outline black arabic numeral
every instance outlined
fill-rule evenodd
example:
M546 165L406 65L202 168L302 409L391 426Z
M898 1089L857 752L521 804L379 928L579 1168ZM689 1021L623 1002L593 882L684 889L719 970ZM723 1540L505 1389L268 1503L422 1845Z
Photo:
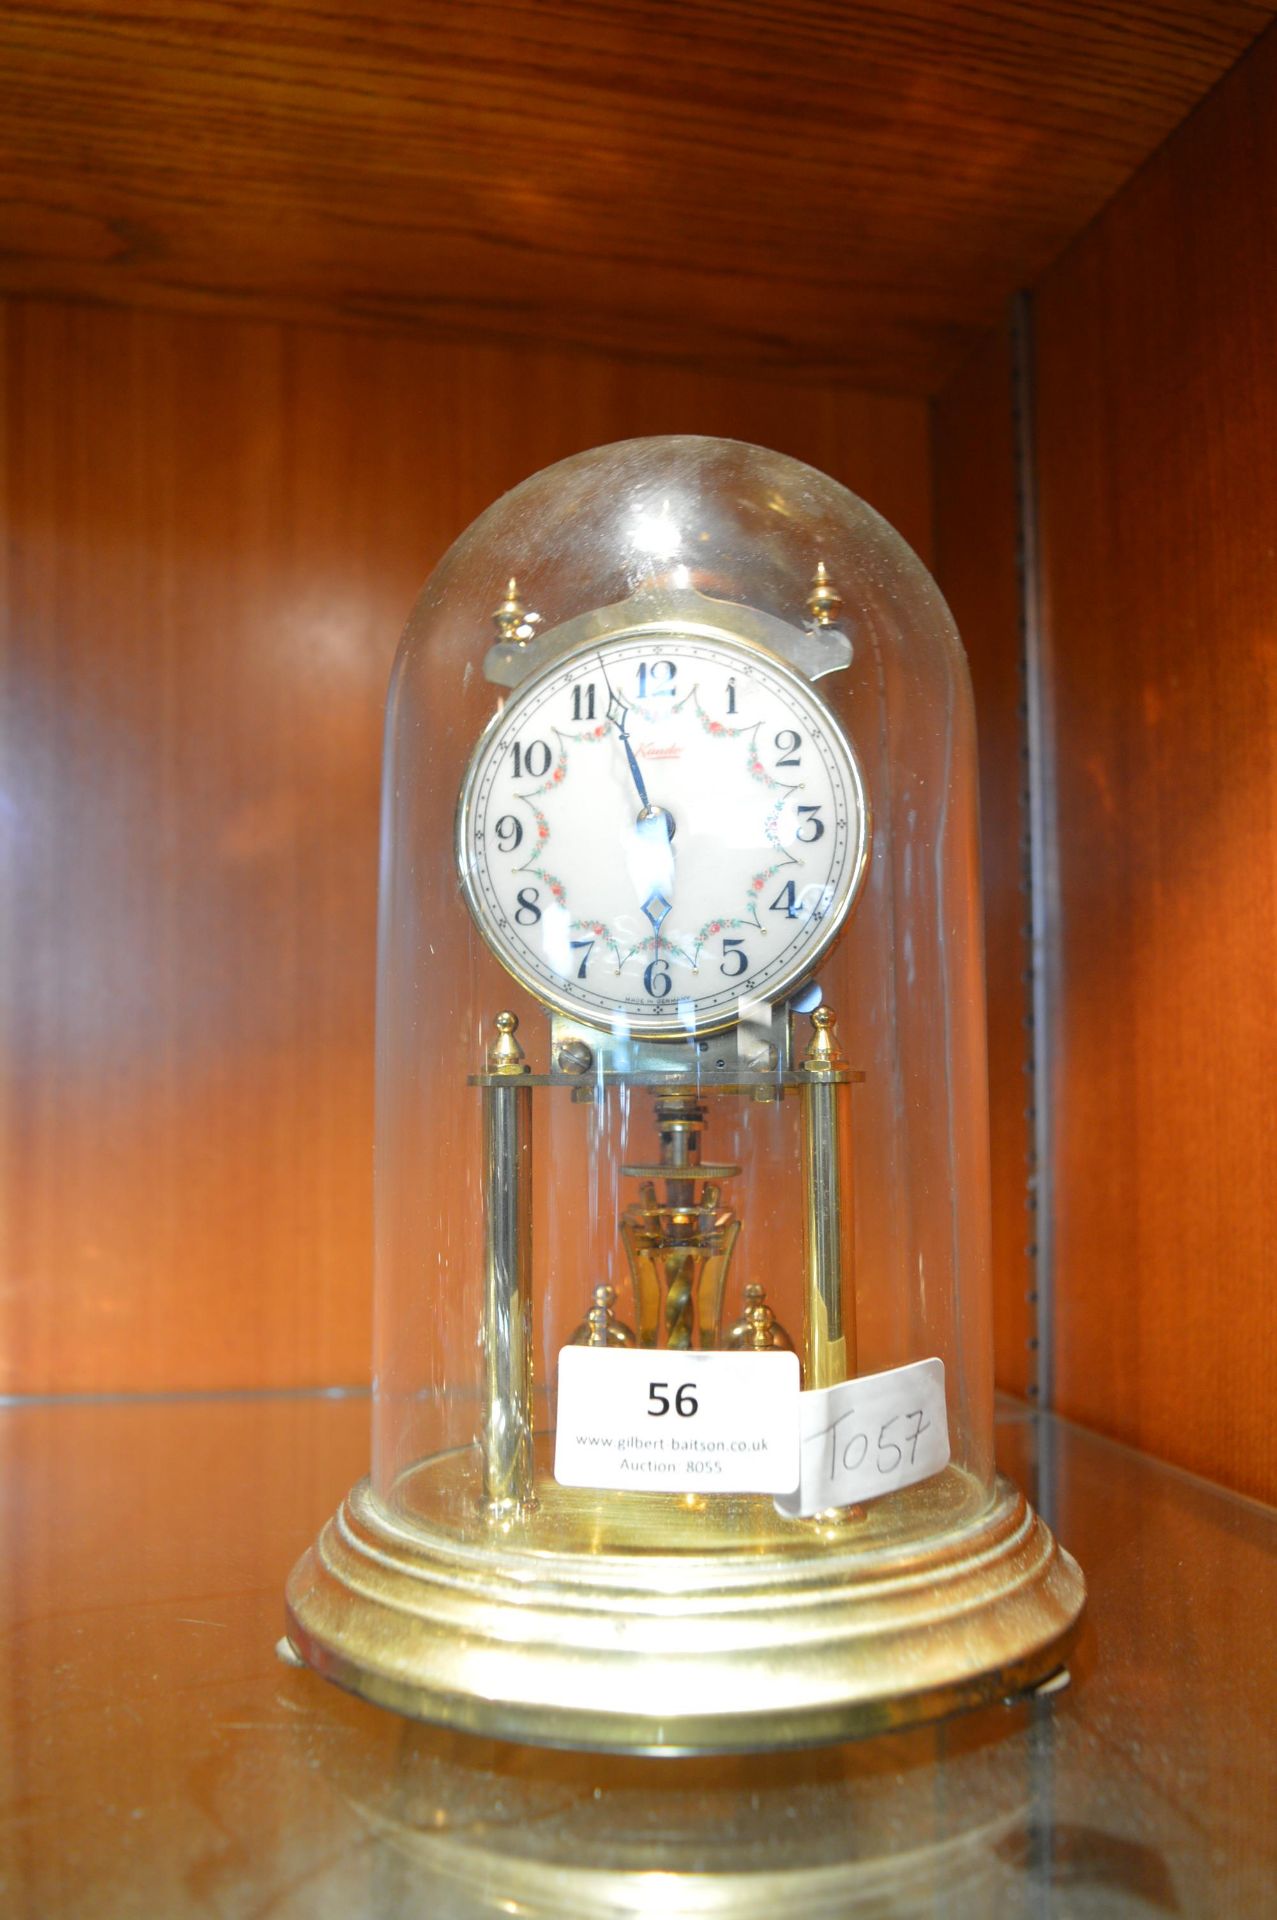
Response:
M686 1381L679 1385L674 1397L674 1409L681 1418L693 1418L699 1410L696 1382ZM659 1418L670 1413L669 1382L649 1382L647 1411L648 1417Z
M596 716L595 699L595 686L593 682L584 685L579 682L572 687L572 717L574 721L594 720Z
M724 959L720 964L720 972L725 976L731 978L739 977L747 971L748 962L744 947L744 940L738 937L728 937L723 940ZM728 966L729 959L737 964Z
M517 897L517 909L514 917L518 925L531 926L539 922L542 916L538 901L539 896L537 888L529 886L519 890Z
M729 716L735 716L737 712L736 697L736 682L732 677L727 683L727 712Z
M797 807L797 812L800 817L800 824L795 835L796 840L806 843L813 843L823 837L825 830L824 822L819 818L820 810L819 805L804 804Z
M523 835L523 824L513 815L504 815L496 821L494 830L500 852L509 854L517 850L522 843Z
M586 978L589 956L595 941L593 937L587 940L576 940L568 942L570 948L573 952L582 951L582 958L575 976L582 981Z
M796 902L796 892L794 882L791 880L786 882L770 906L770 911L783 913L788 920L801 917Z
M786 767L796 767L800 764L802 736L798 731L791 729L783 729L776 734L774 745L781 756L776 763L777 768Z
M670 993L672 985L671 976L665 963L658 959L653 959L646 968L643 976L645 992L654 998L661 999Z
M658 697L669 697L674 694L677 669L675 661L659 659L652 663L640 662L638 669L638 699L643 700Z
M541 778L548 772L552 758L551 747L543 740L532 740L525 749L518 741L513 744L514 778L532 777Z

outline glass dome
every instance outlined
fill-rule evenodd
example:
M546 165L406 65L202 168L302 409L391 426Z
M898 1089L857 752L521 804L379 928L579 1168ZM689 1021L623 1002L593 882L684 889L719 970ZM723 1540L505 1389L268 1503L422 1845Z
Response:
M839 484L789 458L736 442L679 436L600 447L535 475L487 510L452 547L412 610L393 672L386 729L377 1028L375 1367L372 1477L344 1518L343 1546L302 1564L291 1597L294 1641L321 1668L407 1710L532 1738L662 1748L818 1737L867 1723L885 1692L915 1715L1046 1668L1081 1603L1077 1571L993 1470L985 1040L973 710L965 657L940 592L898 533ZM796 1489L752 1482L708 1441L648 1481L565 1461L559 1391L605 1429L615 1382L643 1377L656 1416L680 1355L783 1424L794 1419ZM1028 1624L1008 1638L1005 1594L962 1586L991 1543L1032 1563ZM904 1570L960 1567L950 1613L967 1615L967 1649L944 1607L908 1625ZM936 1393L922 1453L890 1385L930 1361ZM842 1622L774 1672L795 1614L837 1593ZM803 1461L816 1434L837 1439L845 1466L880 1472L813 1493ZM352 1586L367 1609L394 1604L422 1615L395 1650L352 1621ZM405 1587L393 1603L349 1559L393 1540ZM877 1409L856 1452L837 1423L852 1403Z

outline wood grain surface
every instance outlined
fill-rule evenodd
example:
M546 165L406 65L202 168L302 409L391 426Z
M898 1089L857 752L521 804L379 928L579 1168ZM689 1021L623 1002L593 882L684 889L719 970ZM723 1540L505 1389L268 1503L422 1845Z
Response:
M711 368L791 369L811 378L919 391L939 388L1014 292L1046 266L1273 17L1257 0L1142 0L832 5L826 0L712 0L443 0L320 7L300 0L200 0L177 8L150 0L11 1L0 13L0 289L497 339L601 347Z
M938 398L933 411L933 467L936 573L959 627L970 663L978 725L988 1007L995 1362L997 1384L1008 1392L1032 1394L1037 1385L1032 1214L1029 1209L1032 1083L1025 1070L1030 1054L1026 871L1025 739L1018 561L1018 515L1010 334L1005 325L995 329Z
M381 710L396 637L422 579L468 520L525 473L587 445L642 432L701 431L758 440L810 459L866 495L927 557L931 515L925 403L682 373L588 356L419 343L343 332L16 301L6 315L3 452L8 530L0 679L4 816L0 855L0 1392L140 1390L356 1382L368 1377L373 960Z
M1039 436L1043 563L1056 718L1061 1002L1058 1011L1056 1374L1060 1410L1251 1494L1277 1499L1277 744L1277 39L1269 35L1047 278L1038 299Z

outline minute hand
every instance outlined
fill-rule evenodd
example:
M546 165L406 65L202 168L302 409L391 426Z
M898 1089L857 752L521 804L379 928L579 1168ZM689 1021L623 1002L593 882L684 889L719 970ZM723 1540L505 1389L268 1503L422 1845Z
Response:
M622 727L621 735L630 768L644 813L651 811L650 802L638 761L626 731Z
M631 773L642 808L650 810L650 802L641 770L627 731L628 708L612 687L603 667L604 678L608 693L608 711L624 747Z

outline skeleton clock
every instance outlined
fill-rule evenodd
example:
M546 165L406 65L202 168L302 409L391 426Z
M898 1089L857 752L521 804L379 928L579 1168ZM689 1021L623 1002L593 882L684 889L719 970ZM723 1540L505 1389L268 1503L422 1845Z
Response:
M536 1742L667 1752L792 1744L904 1723L1033 1685L1058 1668L1083 1601L1078 1569L993 1465L985 1068L973 722L965 661L944 601L900 536L839 484L789 458L735 442L673 437L598 448L536 475L490 508L449 551L413 610L395 668L387 724L378 997L375 1389L372 1469L293 1573L288 1634L305 1661L370 1698L429 1719Z

